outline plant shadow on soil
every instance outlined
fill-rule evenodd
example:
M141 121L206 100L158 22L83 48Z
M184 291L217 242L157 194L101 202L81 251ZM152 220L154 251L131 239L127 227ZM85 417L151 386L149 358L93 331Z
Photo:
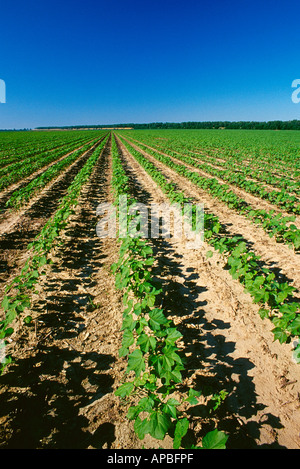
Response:
M167 239L150 239L157 265L153 270L153 274L162 285L164 293L160 300L167 316L176 318L177 328L183 336L183 346L180 350L183 356L187 356L185 369L182 373L184 378L190 378L197 370L197 376L193 380L193 388L207 396L225 390L228 394L226 400L215 413L210 414L210 407L206 405L198 405L190 408L189 415L194 419L199 421L201 429L196 435L197 439L201 438L209 431L214 430L216 421L218 430L224 430L229 436L227 448L239 449L274 448L284 448L275 441L271 444L260 445L255 442L259 439L262 426L268 424L274 429L283 428L278 418L270 413L264 415L263 423L250 419L266 406L257 402L253 379L248 373L255 365L247 358L233 359L230 354L235 350L235 343L227 340L222 331L231 327L230 322L218 320L208 321L205 314L206 301L201 301L201 295L207 289L196 284L199 276L196 270L186 265L182 255L178 254ZM148 205L153 197L143 186L124 157L123 162L129 178L132 194L137 201ZM237 417L242 416L247 419L247 424L241 424ZM191 432L189 436L191 444L197 443ZM230 379L233 374L236 378L234 382ZM174 277L181 280L179 283Z
M95 283L91 278L91 274L107 263L106 257L102 252L102 242L95 234L94 217L83 202L80 215L66 232L67 238L58 252L60 263L52 265L50 277L45 279L43 294L33 306L38 319L38 342L26 352L28 345L28 334L34 335L34 325L28 326L21 335L18 345L20 351L24 345L25 352L0 379L2 389L0 403L0 417L2 424L0 447L6 449L36 449L40 448L83 449L92 446L100 448L105 444L109 448L115 438L115 429L113 424L109 422L101 423L98 427L96 422L91 433L91 421L79 411L113 391L114 379L109 373L116 359L112 354L86 351L83 343L76 349L69 340L78 336L85 328L85 322L81 314L87 315L94 310L93 299L83 291L87 288L93 287ZM98 204L105 171L103 165L107 159L102 158L85 197L93 206ZM67 270L72 272L72 276L61 275ZM81 286L81 293L77 290Z
M187 277L181 269L179 258L171 260L172 248L166 241L164 248L161 244L155 251L155 256L163 260L163 253L168 252L167 264L159 266L159 277L164 279L171 276L181 278L185 275L183 283L173 280L165 281L166 294L163 304L166 315L177 319L182 318L177 327L183 337L183 346L180 350L186 358L186 367L182 374L184 378L189 378L195 373L192 386L204 396L209 396L224 390L229 394L217 412L210 414L211 404L200 404L190 408L189 415L201 424L201 429L196 437L201 438L209 431L213 430L216 424L218 429L226 432L229 436L227 447L237 449L249 449L266 447L279 448L277 443L270 445L257 445L255 440L259 440L261 426L268 424L274 429L282 427L277 417L270 414L265 414L263 423L252 421L250 417L255 417L265 406L257 402L253 379L248 373L254 366L250 359L242 357L235 360L231 355L235 349L235 343L228 340L222 331L231 327L230 322L219 320L208 321L205 314L206 302L201 301L201 294L206 290L198 286L196 282L198 275L192 268L187 269L191 275ZM244 417L248 422L242 425L236 417ZM231 375L235 375L235 381L231 380Z
M52 346L40 346L37 352L28 358L20 359L15 366L11 367L9 374L1 378L1 386L9 385L9 389L1 395L0 413L1 417L9 415L9 434L3 435L1 447L11 449L59 448L64 449L84 448L91 444L95 437L84 430L90 423L87 418L79 414L79 410L93 401L111 392L113 383L111 377L104 372L109 369L115 359L109 355L94 353L82 353ZM12 385L19 387L17 394L11 389ZM111 431L106 442L113 441ZM5 431L5 426L1 431Z

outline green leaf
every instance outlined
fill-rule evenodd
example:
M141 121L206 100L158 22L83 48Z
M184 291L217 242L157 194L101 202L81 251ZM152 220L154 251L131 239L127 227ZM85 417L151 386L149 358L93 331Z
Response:
M168 321L164 314L162 309L156 308L149 313L149 326L155 331L159 330L162 327L160 326L168 323Z
M26 316L24 319L24 323L28 325L29 324L31 323L33 319L32 320L32 316L28 315L30 316Z
M31 272L31 276L32 278L37 279L39 277L39 273L38 270L35 270Z
M127 303L127 298L128 294L126 294L126 299L124 294L123 300L124 298L124 304L128 303L127 304L127 308L124 309L123 314L124 315L126 315L130 313L133 307L133 300L129 300Z
M170 345L174 346L177 340L179 340L182 336L182 334L175 328L169 328L166 330L167 336L166 334L165 341L166 345Z
M294 302L292 303L284 304L282 305L278 308L280 312L284 314L289 313L295 313L297 311L298 307L298 303Z
M184 418L177 421L174 434L173 447L174 449L178 449L180 448L182 439L186 434L188 430L189 426L189 422L187 418Z
M127 329L126 329L123 334L122 345L122 347L129 348L134 342L134 336L131 330Z
M144 333L140 335L137 341L137 345L139 345L143 353L147 353L148 352L150 347L154 350L156 346L156 341L155 337L151 336L148 336L148 335Z
M134 310L133 308L134 313L136 316L140 316L142 313L142 307L141 303L136 303L134 306Z
M300 362L300 344L298 344L298 346L294 349L293 353L293 357L296 363L299 364Z
M172 382L177 383L178 383L182 381L182 376L180 370L182 370L184 368L180 366L177 366L173 369L171 369L161 368L159 372L160 376L162 380L165 380L167 386L168 385Z
M300 327L300 317L298 316L293 320L287 328L288 331L291 332L292 335L299 335Z
M139 401L138 405L132 408L134 411L135 418L141 412L149 412L149 414L152 410L154 405L154 400L150 397L144 397Z
M269 317L269 311L263 308L259 308L261 309L258 312L259 316L260 314L261 319L264 319Z
M8 337L14 333L14 329L10 327L10 328L5 329L4 333L4 337Z
M145 363L142 352L139 350L135 350L129 355L128 360L127 372L132 371L134 371L136 376L139 376L141 372L145 370Z
M282 345L287 340L288 336L281 328L274 328L272 331L274 335L274 341L278 340Z
M151 257L149 258L144 261L144 265L151 266L152 266L155 260L153 257Z
M163 408L163 412L169 415L175 419L177 418L177 413L176 408L179 404L180 406L180 402L173 398L170 398L166 403Z
M9 307L10 303L10 298L6 296L5 296L1 304L2 308L6 311Z
M163 412L157 411L151 412L150 419L151 428L150 435L159 440L163 440L171 425L171 421L169 416L162 413Z
M197 398L201 396L201 392L199 391L197 391L191 388L189 391L189 394L187 399L186 400L192 405L197 405L198 403L198 402Z
M135 328L138 335L141 335L146 327L148 326L148 322L146 318L141 315L138 321L136 321L136 325Z
M263 285L264 281L265 283L265 278L262 276L257 276L254 281L254 285L258 287L259 286Z
M47 257L45 256L41 256L39 259L39 267L43 267L46 263L47 265Z
M119 350L119 357L124 357L128 355L130 351L129 352L129 348L122 346Z
M205 436L202 441L202 445L203 449L226 449L226 443L228 439L228 437L225 433L221 432L216 429L216 430L212 431L205 435Z
M147 419L141 420L140 417L137 417L134 424L134 429L139 439L142 440L145 438L145 435L150 433L152 428L152 426L151 422Z
M153 408L154 404L154 400L150 397L143 397L138 404L139 405L129 407L127 414L127 419L132 420L136 419L141 412L151 412Z
M137 419L138 415L139 415L140 411L138 407L139 406L133 406L129 407L126 417L129 419L127 420L133 420Z
M129 314L125 316L122 323L122 330L128 329L132 331L135 327L136 323L137 322L133 320L133 318L132 314Z
M148 295L147 296L147 304L149 307L150 308L151 308L155 305L156 297L154 294L150 294Z
M115 274L119 266L118 263L115 263L111 265L111 270L113 274Z
M15 308L12 308L8 310L6 316L5 322L7 325L13 322L13 320L17 317L17 313Z
M143 257L146 257L153 254L153 251L151 247L150 246L146 246L142 249L142 253L141 253ZM154 260L153 257L152 259Z
M163 351L163 356L169 360L172 361L182 364L182 360L180 356L176 353L177 349L177 347L170 345L168 345L164 347L162 351Z
M132 383L126 383L122 385L115 391L115 395L120 397L123 398L130 395L132 392L134 388L134 384Z

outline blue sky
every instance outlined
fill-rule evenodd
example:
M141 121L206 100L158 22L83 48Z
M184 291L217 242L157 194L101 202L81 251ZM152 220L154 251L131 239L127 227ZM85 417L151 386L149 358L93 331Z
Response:
M0 37L1 43L0 78L6 82L6 104L0 104L0 128L32 128L39 126L105 124L136 122L169 122L219 120L281 120L300 119L300 104L294 104L291 99L293 80L300 78L300 6L298 1L242 0L212 1L190 0L178 1L161 0L119 1L85 0L17 1L1 3L1 22Z

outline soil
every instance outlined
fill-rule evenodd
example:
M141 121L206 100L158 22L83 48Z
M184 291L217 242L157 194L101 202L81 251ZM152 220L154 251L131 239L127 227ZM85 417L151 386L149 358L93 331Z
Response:
M30 313L34 319L30 325L17 324L8 351L13 354L15 361L0 378L0 449L28 448L41 449L93 449L172 448L170 437L159 443L150 438L140 441L135 435L132 423L126 419L127 407L113 394L123 378L127 363L117 354L121 344L122 302L121 294L117 289L109 266L118 259L118 241L108 238L100 239L95 232L97 223L96 208L100 203L112 201L111 186L112 173L109 141L97 163L88 184L83 188L79 203L61 237L62 245L54 249L52 255L53 264L47 266L45 274L39 284ZM257 307L224 267L224 259L216 252L212 258L206 259L206 251L212 249L204 243L202 249L188 251L184 240L166 239L151 240L156 260L154 272L164 287L163 307L183 336L179 345L187 360L183 385L203 391L200 403L190 410L191 430L196 441L200 441L204 434L215 426L229 435L227 447L236 449L259 448L296 449L300 447L300 397L299 366L291 360L291 346L274 342L269 322L260 320ZM206 196L205 206L223 217L222 221L233 230L242 231L254 248L265 254L264 262L274 262L274 268L287 269L298 258L288 257L273 245L266 247L264 235L213 199ZM141 202L167 202L165 195L118 140L133 195ZM208 394L225 390L228 394L222 406L209 419L205 405ZM162 169L188 195L198 198L203 195L177 175L156 162L158 168ZM300 286L296 263L291 279Z

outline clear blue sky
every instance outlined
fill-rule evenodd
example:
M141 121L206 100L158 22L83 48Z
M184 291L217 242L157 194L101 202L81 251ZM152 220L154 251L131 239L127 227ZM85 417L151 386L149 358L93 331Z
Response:
M227 0L222 1L182 0L125 0L93 0L76 1L64 0L17 1L1 2L0 57L0 78L7 83L7 104L0 104L0 128L18 128L42 126L121 123L166 122L221 120L280 120L300 119L300 104L294 104L291 99L293 80L300 78L300 1L279 0Z

